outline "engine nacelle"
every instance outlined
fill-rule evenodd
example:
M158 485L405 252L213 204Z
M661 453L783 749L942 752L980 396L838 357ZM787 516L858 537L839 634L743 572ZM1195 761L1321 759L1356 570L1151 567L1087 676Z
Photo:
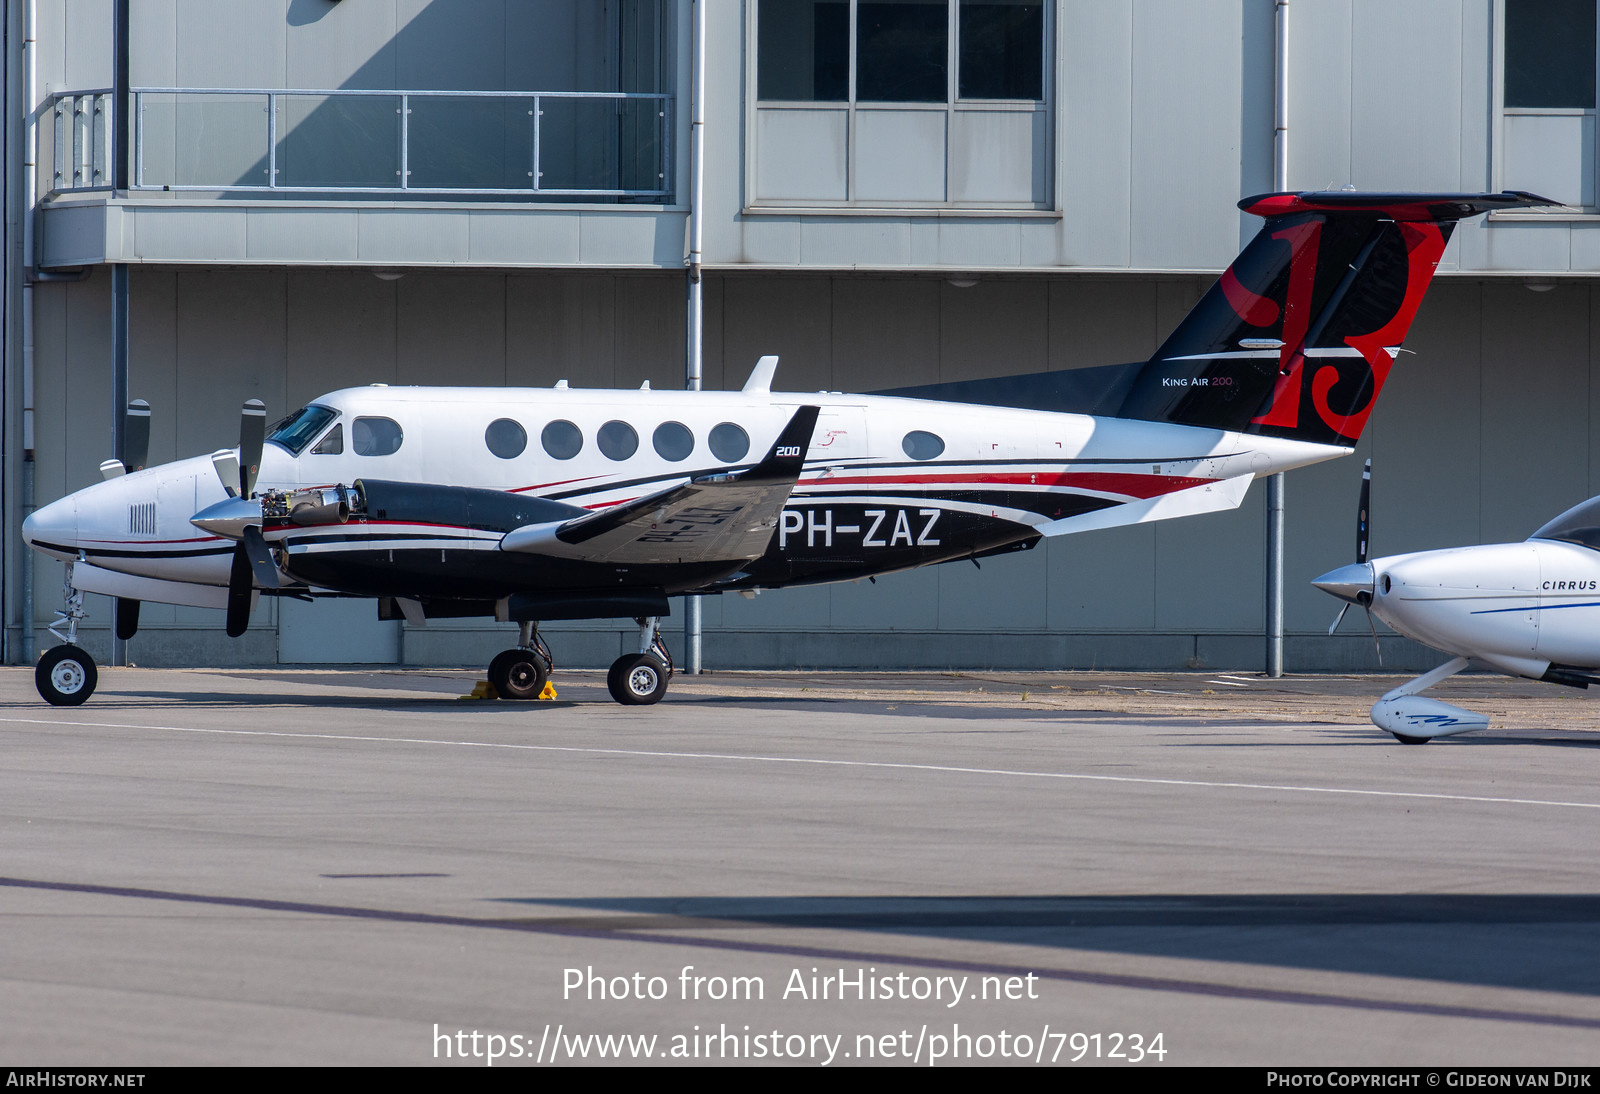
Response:
M1445 736L1468 731L1486 729L1490 723L1487 716L1420 695L1405 695L1397 698L1381 700L1371 708L1371 720L1376 726L1398 736L1423 739Z

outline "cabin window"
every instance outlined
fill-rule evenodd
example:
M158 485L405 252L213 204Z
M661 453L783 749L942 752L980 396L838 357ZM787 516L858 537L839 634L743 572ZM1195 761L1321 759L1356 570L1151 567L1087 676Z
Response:
M270 431L266 439L297 456L323 429L328 423L338 416L338 412L326 406L310 405L279 421Z
M708 438L709 446L714 456L721 462L732 463L740 461L748 454L750 443L746 431L736 424L725 422L719 424L712 429Z
M343 454L344 448L342 422L334 426L312 450L312 454Z
M630 424L617 420L611 420L602 425L597 434L597 445L604 456L615 461L621 461L630 458L637 451L639 442L638 434Z
M522 454L527 444L527 433L520 424L510 419L501 418L494 421L486 428L485 443L491 453L502 459L512 459Z
M351 443L355 454L366 456L384 456L392 454L398 450L403 442L403 431L398 422L385 417L358 417L352 422Z
M657 427L653 434L652 442L655 450L663 459L674 462L679 462L688 458L694 447L694 435L686 426L677 422L666 422Z
M541 444L548 455L557 460L568 460L574 458L581 450L583 443L583 433L574 423L564 420L555 420L546 425L541 433Z
M917 430L908 433L903 437L902 448L906 455L912 459L921 461L935 459L944 452L945 444L941 437L929 432Z

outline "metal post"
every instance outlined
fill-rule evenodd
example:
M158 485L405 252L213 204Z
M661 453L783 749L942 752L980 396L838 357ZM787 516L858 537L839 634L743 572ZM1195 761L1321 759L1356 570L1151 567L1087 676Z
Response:
M691 204L689 212L688 301L686 363L686 389L693 391L701 390L703 374L703 283L702 274L704 150L703 139L705 89L705 0L696 0L694 7L694 40L691 145ZM685 600L685 645L684 672L698 675L702 670L702 604L699 596L687 596Z
M113 127L110 141L114 191L120 196L129 190L129 149L130 67L129 0L113 0ZM125 440L124 417L128 399L128 329L129 268L124 262L112 265L112 447L119 459L124 456ZM116 603L112 601L111 666L127 665L126 643L115 634Z
M1284 623L1284 597L1285 491L1284 474L1280 472L1270 477L1267 484L1266 622L1266 675L1276 679L1283 675ZM1274 187L1280 191L1288 190L1288 0L1278 0L1275 10L1274 104L1275 108L1274 158Z
M126 460L125 414L128 401L129 268L126 263L114 263L112 269L112 447L118 459ZM111 666L125 666L127 662L126 641L117 636L115 628L116 600L112 600Z

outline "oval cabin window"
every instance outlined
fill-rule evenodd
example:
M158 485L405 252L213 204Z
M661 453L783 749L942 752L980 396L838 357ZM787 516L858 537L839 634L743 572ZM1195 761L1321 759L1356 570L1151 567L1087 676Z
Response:
M494 421L486 428L485 443L492 454L502 459L512 459L522 454L527 444L527 433L520 424L512 420L502 418Z
M583 446L583 433L574 423L564 420L555 420L546 425L541 435L541 442L544 449L552 458L559 460L568 460L574 458Z

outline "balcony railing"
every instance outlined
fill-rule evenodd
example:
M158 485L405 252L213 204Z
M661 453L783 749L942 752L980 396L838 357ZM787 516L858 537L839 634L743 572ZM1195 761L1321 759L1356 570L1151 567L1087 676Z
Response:
M673 98L668 94L621 92L510 92L133 88L130 187L136 191L200 191L216 193L476 197L534 200L671 200ZM62 193L107 190L112 188L111 90L59 92L45 104L54 132L51 190Z

